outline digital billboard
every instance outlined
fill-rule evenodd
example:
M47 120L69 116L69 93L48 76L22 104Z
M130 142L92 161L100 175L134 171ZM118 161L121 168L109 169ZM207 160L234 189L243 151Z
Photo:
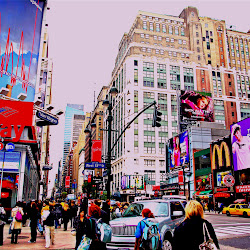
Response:
M168 148L170 156L170 171L180 167L189 163L189 153L188 136L188 132L186 131L170 139L169 142Z
M199 92L189 91L190 90L183 91L182 89L180 97L180 121L182 122L186 122L188 123L192 121L201 121L214 122L214 106L212 98L210 93Z
M211 145L210 151L211 155L211 165L212 169L219 169L223 167L225 168L229 168L232 166L231 157L231 143L229 135L228 137L224 137L224 138L213 142Z
M20 0L16 1L4 0L0 0L0 54L1 58L0 75L0 89L4 88L8 89L8 96L16 99L20 93L27 94L25 101L34 101L37 70L38 63L40 42L42 22L44 7L44 0Z
M231 132L232 148L233 158L234 170L236 171L250 168L250 118L247 118L230 126Z

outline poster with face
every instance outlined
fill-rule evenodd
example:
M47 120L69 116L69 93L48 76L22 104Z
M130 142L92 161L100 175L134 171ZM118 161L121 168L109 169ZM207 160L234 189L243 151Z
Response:
M231 126L232 149L233 157L234 170L236 171L250 168L250 118L246 119L232 125Z
M214 108L213 101L211 97L211 94L207 93L203 93L191 91L185 90L187 91L181 91L180 102L180 117L182 122L185 121L187 122L192 121L203 121L214 122Z
M169 140L169 144L170 162L170 171L175 169L176 168L180 167L189 163L189 159L188 140L188 132L186 131L174 137Z

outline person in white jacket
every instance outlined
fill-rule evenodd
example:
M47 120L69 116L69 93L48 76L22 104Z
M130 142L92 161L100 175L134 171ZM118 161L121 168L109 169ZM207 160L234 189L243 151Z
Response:
M22 217L24 214L23 210L21 206L21 202L17 202L15 207L12 210L11 215L13 219L11 227L12 232L11 239L11 243L13 244L17 244L18 236L18 235L21 231L22 226L22 222L17 220L16 216L18 215L16 214L21 214Z

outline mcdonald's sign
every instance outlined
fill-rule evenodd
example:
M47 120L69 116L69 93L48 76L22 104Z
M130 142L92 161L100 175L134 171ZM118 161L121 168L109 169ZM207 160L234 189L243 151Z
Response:
M232 166L231 155L232 150L231 149L231 144L230 137L226 137L218 141L213 142L210 149L211 157L211 166L212 170L218 169L222 167L226 167L228 168Z

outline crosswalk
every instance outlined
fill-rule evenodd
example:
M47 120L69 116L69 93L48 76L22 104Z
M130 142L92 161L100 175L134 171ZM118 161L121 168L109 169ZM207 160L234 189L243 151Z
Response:
M226 226L226 225L222 227L214 227L215 232L218 238L223 237L230 237L230 235L239 235L237 236L243 235L250 234L250 225L231 226Z

